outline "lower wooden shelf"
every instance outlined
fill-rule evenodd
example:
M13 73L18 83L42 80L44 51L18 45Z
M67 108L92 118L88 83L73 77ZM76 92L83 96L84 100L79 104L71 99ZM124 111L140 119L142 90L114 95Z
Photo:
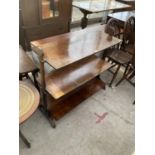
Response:
M77 90L75 90L71 93L68 94L60 99L56 100L50 96L48 96L48 109L50 113L51 113L55 120L58 120L71 110L78 105L83 101L85 100L98 91L102 89L105 89L105 85L103 81L96 77L88 82Z

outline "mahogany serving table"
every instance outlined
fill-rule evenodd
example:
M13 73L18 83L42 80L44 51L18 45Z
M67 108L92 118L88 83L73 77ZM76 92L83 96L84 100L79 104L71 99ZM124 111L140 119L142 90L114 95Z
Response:
M25 121L34 113L37 108L39 104L40 96L36 88L30 83L24 82L20 82L19 85L19 124L21 124ZM20 136L26 145L30 148L31 145L30 144L26 138L24 136L20 130L19 131Z
M88 20L87 15L89 14L102 12L109 11L115 11L123 9L126 9L131 7L132 6L128 5L118 2L114 0L84 0L86 1L73 2L73 6L80 9L80 10L83 14L83 18L81 20L81 27L83 28L87 27Z
M40 63L45 62L55 69L55 70L49 73L45 74L42 64L40 68L41 74L41 81L39 78L38 80L41 84L41 86L46 93L43 95L50 96L47 100L48 104L46 106L49 113L57 120L67 112L84 100L99 90L105 87L104 82L100 80L99 75L110 67L111 67L111 64L99 58L95 54L104 50L121 42L121 40L117 38L113 37L109 37L109 35L104 32L105 24L97 26L78 31L68 33L35 41L31 42L32 49L39 55L40 59Z

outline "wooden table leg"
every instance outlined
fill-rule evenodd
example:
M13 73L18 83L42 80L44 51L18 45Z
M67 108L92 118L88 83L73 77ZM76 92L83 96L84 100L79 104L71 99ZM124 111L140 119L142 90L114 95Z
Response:
M91 13L85 10L81 9L80 10L83 14L83 16L81 20L81 27L82 29L86 28L88 24L88 20L87 15L90 14L91 14Z
M41 79L41 83L40 90L42 101L42 106L41 104L39 108L44 115L49 121L51 126L54 128L56 127L55 121L53 117L50 117L50 114L48 110L47 101L46 87L45 78L44 62L44 55L42 50L41 53L39 57L41 58L39 58L40 60L40 67Z
M19 135L25 144L28 148L31 148L31 144L30 143L22 133L19 129Z
M42 93L42 95L43 105L42 103L39 107L39 109L44 115L48 120L50 124L52 127L52 128L56 128L56 125L54 117L53 118L52 113L49 112L47 108L47 97L45 93Z

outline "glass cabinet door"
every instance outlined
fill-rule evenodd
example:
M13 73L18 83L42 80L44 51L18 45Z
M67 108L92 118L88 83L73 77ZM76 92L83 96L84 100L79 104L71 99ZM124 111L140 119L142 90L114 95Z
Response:
M60 7L59 0L41 0L41 12L42 20L49 19L56 17L60 16L59 15L59 9Z

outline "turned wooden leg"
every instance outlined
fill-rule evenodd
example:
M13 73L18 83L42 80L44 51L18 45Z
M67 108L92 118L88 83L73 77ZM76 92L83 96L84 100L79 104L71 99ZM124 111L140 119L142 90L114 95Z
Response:
M44 115L49 122L52 128L56 128L56 125L54 117L52 115L44 106L40 105L39 108L39 109Z
M46 91L45 75L44 64L44 53L43 51L39 51L41 52L40 56L39 60L40 58L40 67L41 81L40 94L41 92L42 105L40 105L40 109L43 113L45 116L49 121L52 127L54 128L56 127L54 119L51 115L52 115L50 111L48 110L47 99L47 95L48 95Z
M81 20L81 28L83 29L87 27L88 21L87 15L91 13L85 10L81 9L80 10L83 14L83 16Z
M87 27L88 21L87 14L84 14L84 16L81 20L81 25L82 29L83 29Z
M42 100L43 104L39 106L40 111L41 111L49 122L52 128L56 128L56 125L55 120L51 112L48 110L47 105L47 95L46 97L47 93L46 95L45 93L41 91L42 95Z

